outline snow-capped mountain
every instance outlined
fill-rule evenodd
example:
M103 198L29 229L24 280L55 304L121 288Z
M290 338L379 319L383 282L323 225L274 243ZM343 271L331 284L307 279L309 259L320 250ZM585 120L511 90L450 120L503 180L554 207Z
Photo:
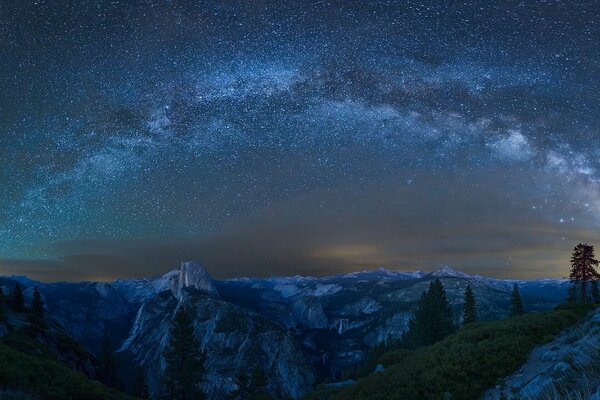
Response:
M361 361L374 344L399 339L405 330L415 304L434 278L442 279L458 323L465 288L468 283L473 289L477 300L478 314L481 319L494 319L507 314L510 306L510 292L514 283L518 283L527 311L546 310L562 302L566 296L568 281L559 279L521 281L496 279L467 274L447 267L428 273L420 271L410 272L380 269L326 277L303 277L243 278L215 281L201 265L189 261L157 278L117 280L111 283L86 282L74 283L41 283L18 277L28 296L34 283L39 286L50 314L90 350L97 351L104 328L108 330L124 357L144 366L155 388L162 367L161 354L167 339L169 322L177 307L183 304L195 313L195 331L208 355L209 382L207 388L213 399L221 399L234 388L235 368L253 369L253 362L269 372L269 389L275 393L296 397L310 390L314 378L329 379L338 377L341 371ZM0 279L0 286L10 287L18 279L6 277Z

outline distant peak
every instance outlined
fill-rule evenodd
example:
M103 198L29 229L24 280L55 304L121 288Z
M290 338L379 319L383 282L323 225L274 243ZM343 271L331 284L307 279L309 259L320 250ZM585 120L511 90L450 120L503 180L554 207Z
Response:
M186 287L193 287L216 295L217 293L212 277L200 264L194 261L185 261L180 264L180 268L170 275L169 279L171 291L177 298L181 298L181 290Z
M449 266L444 266L444 267L432 272L431 275L438 277L451 277L464 278L468 279L473 277L472 276L463 272L455 270L455 269Z

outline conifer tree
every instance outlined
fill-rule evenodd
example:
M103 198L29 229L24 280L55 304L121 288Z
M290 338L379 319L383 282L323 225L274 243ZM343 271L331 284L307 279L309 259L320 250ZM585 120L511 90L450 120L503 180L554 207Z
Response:
M463 324L467 324L471 323L476 322L477 318L476 309L476 304L474 294L470 286L471 285L467 285L464 296L463 315Z
M16 282L14 287L11 293L11 300L10 298L12 309L17 312L23 312L24 310L24 301L23 292L21 286L19 282Z
M511 316L516 316L524 314L524 310L521 297L519 291L518 285L515 283L513 287L512 293L511 296Z
M99 358L100 367L99 370L100 380L106 385L110 387L118 387L117 369L118 365L116 357L114 353L110 336L105 326L101 344L101 350Z
M136 370L136 374L134 383L133 388L133 395L140 399L149 399L149 388L145 377L144 370L142 366L138 366Z
M593 246L579 243L574 249L571 259L571 268L570 277L572 284L579 288L581 296L580 300L586 302L590 300L587 294L588 285L592 282L600 278L600 276L595 269L599 264L599 260L595 259Z
M41 294L39 290L37 284L34 288L32 304L32 310L31 308L32 314L31 321L35 328L40 329L44 329L47 327L45 315L44 302L42 301Z
M191 319L183 306L180 306L173 320L169 335L169 343L163 354L166 366L162 380L164 385L164 398L171 400L196 400L205 398L204 394L199 387L202 382L204 373L204 364L206 356L200 349L200 346L194 335L192 320Z
M442 339L454 331L453 316L452 310L449 305L444 287L439 278L431 282L427 291L423 292L418 304L417 309L413 317L409 322L409 328L403 336L402 341L403 346L407 348L415 348L432 344Z

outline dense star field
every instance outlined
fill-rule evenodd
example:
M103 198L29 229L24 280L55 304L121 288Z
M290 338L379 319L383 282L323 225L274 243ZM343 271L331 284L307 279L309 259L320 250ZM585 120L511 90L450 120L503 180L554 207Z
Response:
M148 0L8 1L0 6L0 273L26 274L44 280L104 279L158 274L182 259L198 259L216 276L307 274L321 275L374 267L429 270L448 264L468 272L511 277L563 276L567 273L570 249L581 240L600 245L600 41L600 10L596 2L418 2L406 1L356 2L223 2Z

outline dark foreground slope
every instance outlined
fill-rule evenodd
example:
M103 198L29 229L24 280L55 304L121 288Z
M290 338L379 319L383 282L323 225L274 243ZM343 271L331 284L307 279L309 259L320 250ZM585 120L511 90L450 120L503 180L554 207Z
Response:
M338 400L362 400L439 399L468 400L479 399L485 390L497 384L500 379L512 373L524 363L533 348L537 345L551 340L564 329L580 321L592 308L582 305L565 305L544 313L534 313L515 318L509 318L497 321L469 325L442 341L430 346L411 352L400 350L385 353L379 361L385 366L385 370L362 379L355 385L349 386L338 392L324 391L308 397L318 399L330 398Z
M81 400L126 400L132 398L114 390L110 389L95 381L90 381L82 373L76 372L57 362L44 357L37 357L25 354L0 343L0 383L2 390L12 390L24 393L31 399L60 400L76 399Z
M63 327L51 319L46 319L44 328L31 324L31 311L27 309L17 313L0 304L0 400L59 400L84 400L133 399L122 393L106 387L95 380L98 376L98 361L83 346L66 333Z

